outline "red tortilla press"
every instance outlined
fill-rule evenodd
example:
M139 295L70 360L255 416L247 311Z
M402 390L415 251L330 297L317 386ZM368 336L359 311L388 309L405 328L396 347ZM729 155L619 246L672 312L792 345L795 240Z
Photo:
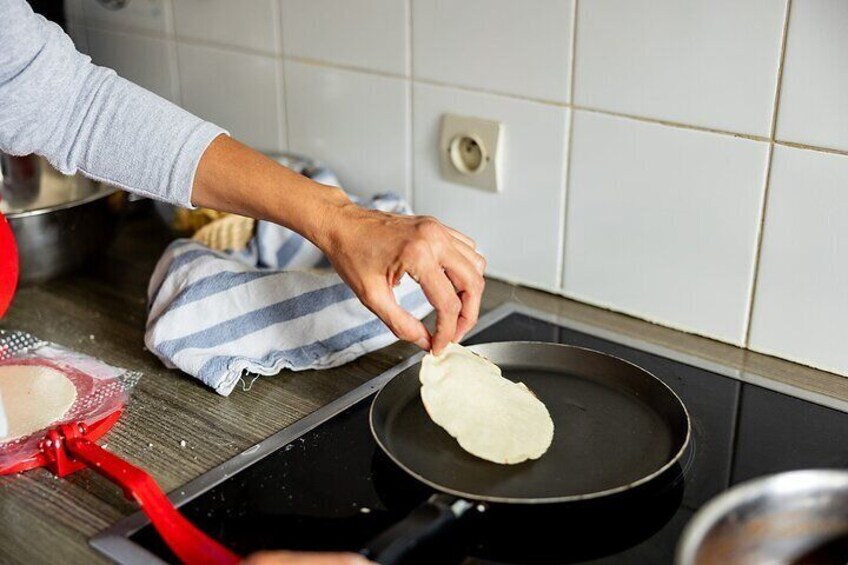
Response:
M32 450L20 449L13 443L0 446L0 450L5 448L17 452L13 455L17 460L0 468L0 475L17 473L43 466L60 478L85 468L91 469L120 487L127 498L136 502L145 513L164 542L180 561L189 565L235 565L241 561L240 557L199 530L176 509L152 477L146 472L99 446L95 441L104 435L120 418L122 411L121 406L88 426L80 422L66 423L46 429L39 433L42 438ZM68 375L79 391L91 386L89 377L80 373ZM51 365L49 363L38 361L33 364Z
M178 512L150 475L94 443L117 421L122 412L122 407L88 426L78 422L60 425L44 431L43 438L34 452L20 452L20 459L10 466L0 469L0 475L20 472L44 465L60 478L81 469L89 468L121 487L128 498L137 502L168 546L181 561L192 565L197 564L233 565L241 561L240 557L207 536ZM0 319L5 314L12 300L18 282L19 268L17 249L12 231L5 217L0 212ZM81 395L92 385L91 378L81 373L69 376Z

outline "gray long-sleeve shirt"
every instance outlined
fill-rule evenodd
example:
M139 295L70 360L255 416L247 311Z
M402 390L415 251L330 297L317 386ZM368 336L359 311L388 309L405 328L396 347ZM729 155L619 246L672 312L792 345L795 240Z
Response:
M76 51L72 42L59 26L34 13L24 0L0 0L0 151L14 155L41 154L62 173L69 174L80 173L139 194L191 207L191 191L196 169L203 152L215 137L226 132L119 76L112 70L92 64L90 58Z

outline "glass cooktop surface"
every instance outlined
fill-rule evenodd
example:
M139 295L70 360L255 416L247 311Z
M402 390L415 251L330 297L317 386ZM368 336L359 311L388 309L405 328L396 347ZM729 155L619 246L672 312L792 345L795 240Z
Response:
M617 340L610 334L592 335L591 329L522 308L502 308L499 317L465 343L526 340L571 344L606 352L637 364L667 383L681 397L692 418L693 435L687 452L678 464L644 488L623 497L557 505L492 505L482 513L474 509L447 534L421 546L406 563L599 563L622 564L671 563L681 532L698 508L730 486L750 478L781 471L805 468L848 468L848 414L837 406L829 407L744 381L732 372L693 359L675 360L656 351L646 351L629 339ZM356 551L397 522L435 492L404 473L383 455L371 436L368 415L377 386L359 392L325 416L313 415L307 430L295 437L278 434L277 445L260 445L261 457L247 466L220 468L186 486L180 511L206 533L241 554L270 549ZM94 546L120 562L148 562L152 554L167 562L176 561L140 512L93 539Z

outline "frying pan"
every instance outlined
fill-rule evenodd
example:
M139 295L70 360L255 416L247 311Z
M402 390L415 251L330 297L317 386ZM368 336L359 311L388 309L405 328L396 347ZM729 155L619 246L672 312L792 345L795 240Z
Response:
M643 369L624 360L592 350L559 344L528 342L500 342L469 347L501 367L504 377L525 383L548 407L555 425L553 444L540 459L515 465L500 465L479 459L460 448L457 442L429 418L420 399L419 363L402 372L386 384L373 401L370 414L371 430L377 444L397 466L438 492L404 519L371 542L361 553L384 565L398 563L413 547L445 530L473 508L484 512L489 504L527 505L577 502L607 497L636 488L661 475L682 457L692 433L689 415L681 400L667 385Z

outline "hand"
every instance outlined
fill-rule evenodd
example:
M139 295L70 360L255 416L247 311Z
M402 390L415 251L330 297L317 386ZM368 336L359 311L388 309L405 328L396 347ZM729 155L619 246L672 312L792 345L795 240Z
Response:
M276 551L274 552L262 552L256 553L248 557L243 563L243 565L367 565L372 563L360 555L350 553L307 553L283 551Z
M430 217L398 215L369 210L348 203L330 209L325 218L319 244L339 274L367 307L383 320L397 337L416 344L423 349L438 353L451 341L457 342L476 324L484 285L485 259L477 252L471 239ZM437 312L436 329L432 337L422 323L397 304L392 289L406 273L420 284L427 298Z
M200 161L193 186L192 202L196 205L272 221L296 231L317 245L329 258L337 271L365 305L386 323L390 330L401 339L415 343L423 349L438 353L451 341L458 341L476 324L484 283L485 259L476 252L473 240L431 218L396 215L362 209L352 204L341 190L319 184L286 168L226 136L220 136L212 142ZM432 338L423 324L396 303L392 289L405 273L417 280L437 313L436 330Z

